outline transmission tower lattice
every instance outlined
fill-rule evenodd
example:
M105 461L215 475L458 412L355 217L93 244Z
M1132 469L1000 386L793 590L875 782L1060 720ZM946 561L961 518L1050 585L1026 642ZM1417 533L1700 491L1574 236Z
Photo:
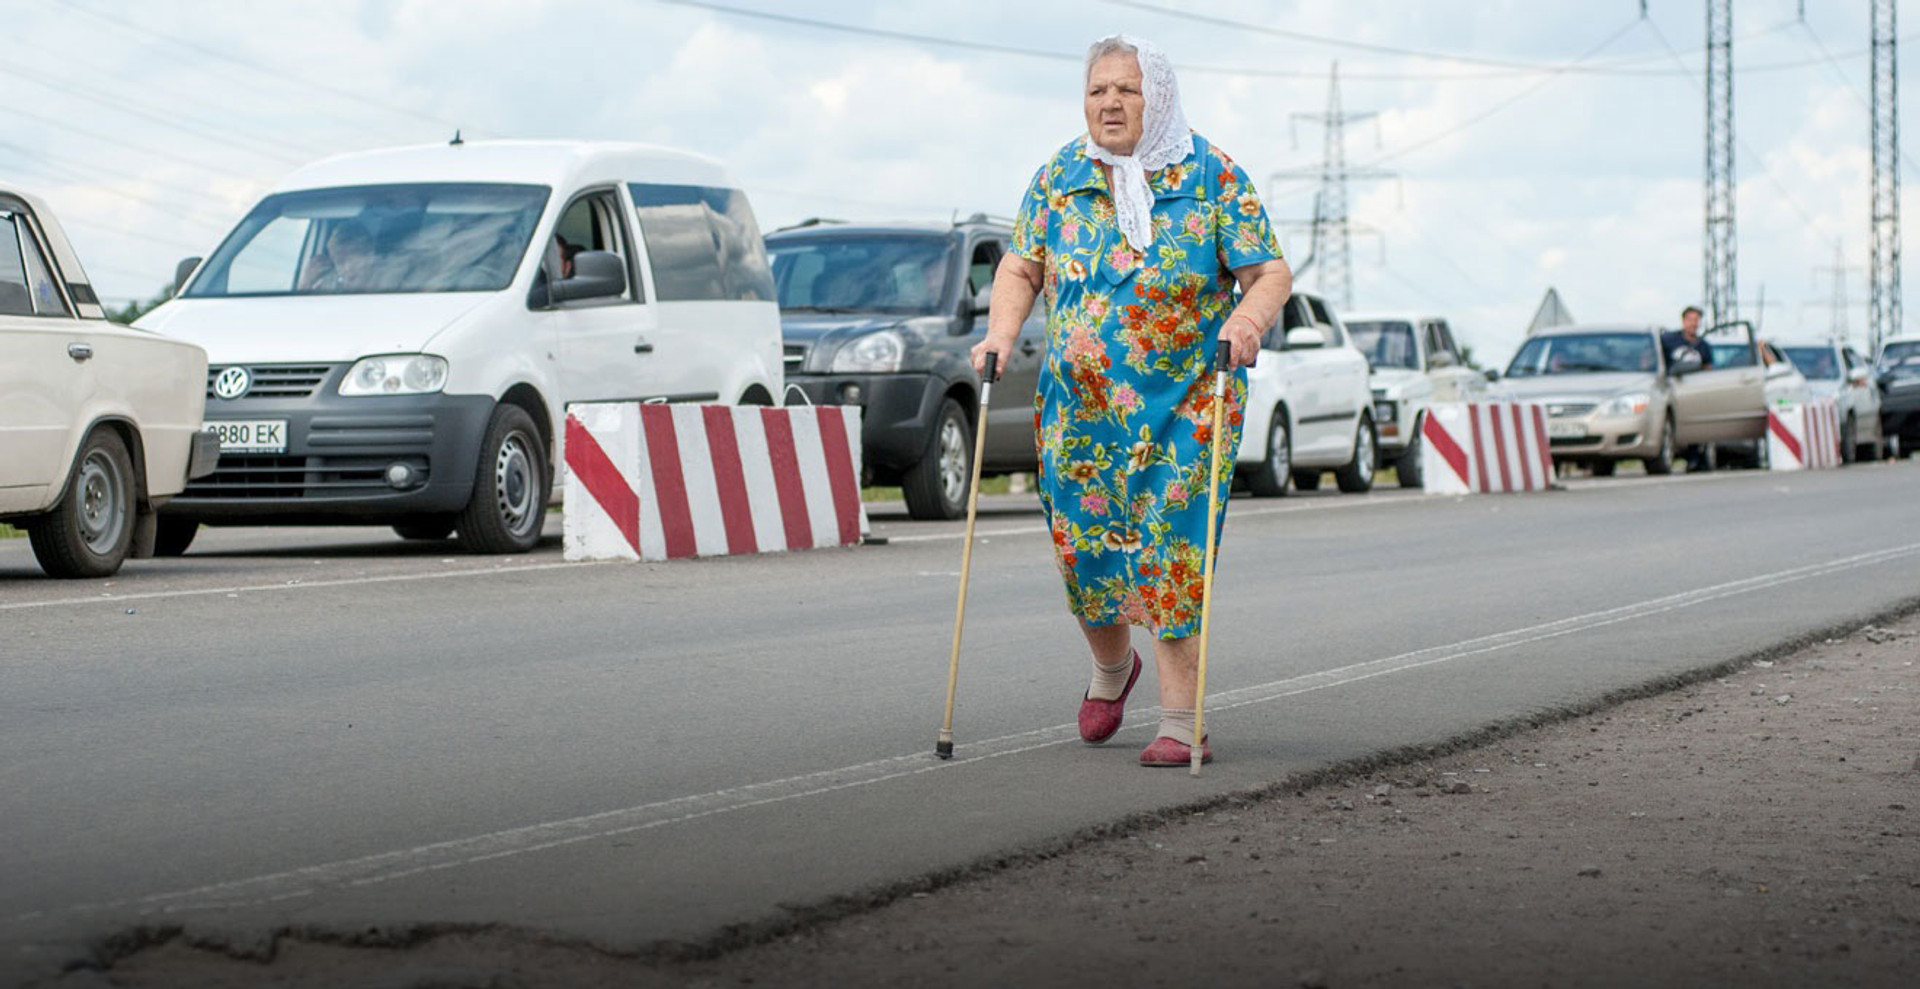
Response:
M1735 225L1733 73L1732 66L1732 0L1706 0L1706 108L1704 298L1708 327L1738 320L1736 229Z
M1318 266L1316 280L1321 293L1342 309L1352 306L1351 237L1356 227L1349 219L1347 193L1348 180L1390 178L1393 173L1371 168L1349 168L1346 161L1344 134L1348 125L1376 117L1374 111L1346 112L1341 104L1337 61L1331 68L1327 109L1323 114L1295 113L1292 120L1322 123L1324 130L1323 162L1319 168L1296 169L1275 173L1274 179L1318 178L1320 185L1313 217L1308 225L1311 235L1310 261Z
M1869 295L1868 344L1876 359L1884 339L1902 333L1900 241L1900 194L1896 9L1896 0L1873 0L1871 15L1871 135L1872 147L1871 258L1869 268Z

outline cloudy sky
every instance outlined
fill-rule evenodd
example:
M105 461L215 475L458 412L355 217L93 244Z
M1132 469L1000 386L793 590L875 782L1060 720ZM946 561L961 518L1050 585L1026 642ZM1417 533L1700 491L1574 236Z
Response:
M1324 111L1336 59L1346 109L1378 114L1347 129L1348 160L1396 175L1350 185L1352 220L1376 232L1353 241L1354 309L1417 309L1447 315L1484 364L1504 363L1549 285L1582 321L1666 322L1701 295L1704 0L1628 0L715 0L714 4L617 0L0 0L11 42L0 68L0 180L29 187L52 202L102 294L118 300L154 295L182 256L205 253L262 191L299 164L330 154L452 136L639 140L695 149L730 163L768 229L809 216L868 218L1010 212L1037 164L1081 130L1079 54L1094 37L1121 30L1157 41L1179 67L1189 122L1247 167L1279 222L1308 218L1316 184L1275 174L1319 165L1323 131L1291 115ZM1772 335L1825 334L1832 321L1836 256L1844 257L1848 331L1864 340L1870 161L1866 0L1794 0L1735 0L1739 280L1742 311ZM1308 253L1305 230L1289 228L1282 241L1296 260Z

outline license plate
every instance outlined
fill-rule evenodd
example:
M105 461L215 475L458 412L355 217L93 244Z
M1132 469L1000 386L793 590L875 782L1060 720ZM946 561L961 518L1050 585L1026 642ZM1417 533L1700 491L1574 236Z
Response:
M283 420L261 420L257 421L211 421L206 423L206 427L218 435L222 453L283 453L287 444L287 422Z
M1571 422L1554 422L1549 424L1549 436L1553 438L1583 438L1587 436L1587 428L1583 423Z

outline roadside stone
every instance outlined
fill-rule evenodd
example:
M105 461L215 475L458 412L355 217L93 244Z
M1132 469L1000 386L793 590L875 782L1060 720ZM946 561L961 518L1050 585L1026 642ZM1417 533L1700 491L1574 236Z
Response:
M1470 794L1474 791L1472 785L1463 780L1456 780L1446 784L1442 789L1442 793L1457 795Z
M1592 878L1599 878L1602 874L1602 870L1596 866L1587 866L1582 868L1578 871L1577 875L1581 877Z
M1783 694L1778 696L1774 697L1774 702L1780 706L1786 706L1792 699L1792 694Z

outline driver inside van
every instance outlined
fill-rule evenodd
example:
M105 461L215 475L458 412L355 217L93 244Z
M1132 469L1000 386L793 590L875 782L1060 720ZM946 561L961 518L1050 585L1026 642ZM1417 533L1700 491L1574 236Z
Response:
M302 276L299 287L302 291L323 292L365 291L371 288L376 256L372 238L364 226L356 221L346 220L335 223L323 252L315 258Z

